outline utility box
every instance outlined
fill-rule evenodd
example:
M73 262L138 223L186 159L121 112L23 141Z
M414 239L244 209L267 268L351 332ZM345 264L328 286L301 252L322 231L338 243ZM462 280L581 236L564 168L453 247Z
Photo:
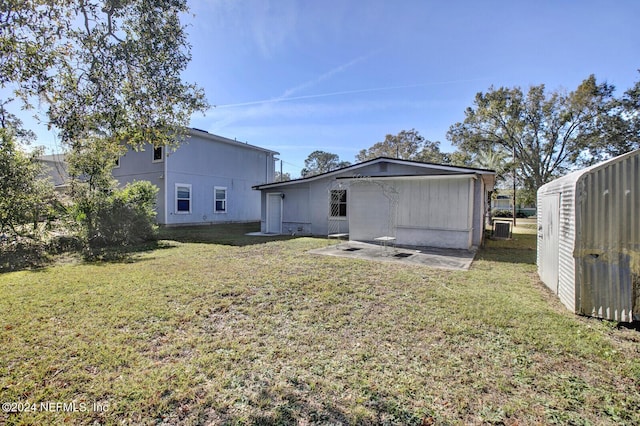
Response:
M566 307L576 313L615 321L630 322L640 320L640 149L572 173L540 187L537 194L537 264L539 275L544 284L555 293Z

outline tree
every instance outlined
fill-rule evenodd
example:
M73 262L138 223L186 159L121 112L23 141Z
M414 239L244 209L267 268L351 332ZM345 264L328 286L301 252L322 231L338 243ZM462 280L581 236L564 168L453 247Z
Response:
M356 157L357 161L361 162L380 157L386 157L437 163L441 163L445 161L445 155L440 152L439 142L428 141L414 129L407 131L403 130L396 135L387 134L384 141L376 143L368 149L361 150Z
M25 107L32 108L33 99L46 108L46 123L59 131L60 141L69 148L70 168L77 178L72 191L78 220L84 227L89 242L100 241L108 242L111 235L124 235L104 226L107 217L132 207L122 201L114 187L110 172L117 154L127 145L136 149L149 142L157 146L174 146L182 140L192 113L208 108L203 91L195 85L183 82L181 76L190 59L190 49L180 15L189 11L185 0L80 0L73 2L66 0L6 0L0 6L0 87L12 88ZM137 220L135 215L122 215L123 220ZM135 191L147 194L153 192L147 188Z
M351 165L351 163L346 161L340 161L339 156L335 154L317 150L309 155L305 161L305 167L301 171L301 177L308 177L324 173Z
M123 153L123 147L114 140L103 137L94 137L76 142L74 149L68 156L69 172L72 179L71 187L76 221L82 225L82 236L92 255L94 250L109 246L125 246L139 243L156 237L154 224L155 214L154 210L158 188L147 181L138 181L128 185L122 189L117 189L117 181L110 175L116 158Z
M23 129L21 121L4 109L4 105L0 105L0 233L7 233L13 237L22 236L36 236L37 226L41 216L48 214L53 204L53 185L41 177L43 170L42 164L36 160L43 150L37 149L28 154L21 148L20 143L27 143L34 137L32 133Z
M596 160L601 160L607 157L620 155L636 149L640 149L640 80L635 83L633 87L627 90L620 99L613 99L609 105L609 111L600 122L602 136L596 148L591 150L591 154Z
M181 80L181 75L190 60L190 47L178 16L189 11L185 0L130 0L118 1L81 0L75 3L64 0L8 0L0 5L0 83L3 88L11 85L27 107L34 98L45 104L48 126L59 129L61 141L72 146L75 142L98 134L135 147L151 141L158 146L173 145L194 112L204 110L207 106L202 89Z
M506 174L513 169L514 164L509 157L509 153L502 148L491 150L485 150L474 153L471 162L471 166L484 169L493 170L496 172L496 184L504 180Z
M451 153L444 153L444 159L443 164L449 164L454 166L467 167L473 167L474 162L471 154L468 152L460 150L457 150Z
M276 171L275 173L275 177L274 181L277 182L279 182L291 180L291 176L290 173L286 172L282 173L280 171Z
M584 164L594 161L589 150L596 147L599 136L598 129L598 120L606 116L614 87L605 83L598 84L593 74L581 83L576 90L567 94L559 91L545 93L545 85L533 86L525 95L519 87L495 89L491 87L487 93L477 93L473 107L467 108L464 122L453 124L446 136L461 150L476 154L480 152L502 149L511 154L527 190L535 190L543 184L564 173L575 164Z

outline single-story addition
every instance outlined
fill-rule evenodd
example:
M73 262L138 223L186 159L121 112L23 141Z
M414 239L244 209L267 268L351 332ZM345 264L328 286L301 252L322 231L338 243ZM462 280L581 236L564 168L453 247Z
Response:
M379 241L384 238L400 245L469 249L482 243L488 206L488 192L494 188L495 171L427 163L381 157L326 173L301 179L257 185L254 189L260 190L262 203L261 231L265 233L316 235L348 235L349 239L360 241Z
M537 262L539 275L546 286L557 295L562 303L574 313L618 321L630 322L640 320L640 149L584 169L579 170L541 186L538 191L538 239Z
M219 136L198 129L189 129L187 138L175 150L164 147L155 147L149 143L140 151L130 150L118 159L112 173L121 186L133 181L148 180L159 188L157 204L157 223L165 225L188 225L239 222L250 222L260 220L260 194L252 190L253 186L273 181L275 176L275 156L279 153L267 149Z

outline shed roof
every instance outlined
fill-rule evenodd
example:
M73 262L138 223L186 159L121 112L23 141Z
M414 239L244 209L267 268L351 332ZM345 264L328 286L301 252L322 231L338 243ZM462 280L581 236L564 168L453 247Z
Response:
M356 171L364 167L374 164L384 162L403 165L408 165L431 170L439 170L443 172L448 172L452 175L461 175L478 174L486 176L493 182L495 178L495 171L486 169L447 165L409 160L398 159L386 157L379 157L374 159L352 165L313 176L286 181L269 183L255 186L252 188L257 190L293 185L304 182L310 182L326 178L335 176L342 173L352 171ZM376 176L370 176L373 178Z

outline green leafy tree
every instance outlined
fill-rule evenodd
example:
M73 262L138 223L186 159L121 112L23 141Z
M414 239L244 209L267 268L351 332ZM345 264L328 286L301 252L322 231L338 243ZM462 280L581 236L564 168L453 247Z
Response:
M469 167L473 167L474 162L472 156L469 152L458 150L451 153L444 153L444 159L443 164L449 164L454 166Z
M291 176L290 173L286 172L282 173L278 171L276 171L275 174L275 182L279 182L291 180Z
M509 153L502 148L499 148L494 150L485 150L474 153L470 165L474 167L485 169L494 170L496 173L496 182L497 184L505 180L505 174L513 170L513 162L509 155Z
M328 172L351 165L349 162L340 160L338 155L318 150L316 150L309 155L305 161L305 167L301 171L301 177L308 177Z
M380 157L386 157L435 163L442 163L446 161L446 156L440 150L440 143L427 140L414 129L406 131L404 130L395 135L386 135L385 140L374 144L370 148L361 150L356 157L357 161L361 162Z
M74 205L75 220L82 225L82 236L92 255L94 250L110 246L126 246L139 243L154 238L155 205L158 188L146 181L135 182L122 189L117 189L117 181L110 175L116 158L123 153L123 146L112 139L101 137L93 137L76 142L74 149L68 156L69 172L72 179L71 188Z
M598 120L606 116L614 87L603 82L598 84L594 76L590 76L581 83L576 90L569 93L557 91L546 93L544 85L532 86L525 95L520 88L490 88L487 93L477 93L473 107L467 108L464 121L451 126L447 136L460 150L475 154L484 151L502 149L515 155L515 165L526 188L532 191L576 165L594 161L588 151L596 147L599 137Z
M104 212L117 204L114 186L110 173L115 158L125 144L135 148L150 142L157 146L174 146L181 140L192 114L208 107L202 88L182 81L181 75L190 60L190 46L179 15L189 12L186 0L80 0L73 2L66 0L8 0L0 3L0 86L14 91L24 107L33 108L34 100L46 110L43 119L50 127L58 130L60 139L69 150L70 169L76 178L72 188L77 215L89 242L108 241L109 231L104 232Z
M43 164L37 160L42 151L40 148L28 153L22 149L21 142L25 143L33 138L33 134L23 129L20 120L6 111L0 104L0 233L8 234L14 237L23 236L38 237L38 224L42 216L50 216L54 203L53 184L43 178Z
M595 149L591 149L591 154L595 159L600 160L610 156L617 156L636 149L640 149L640 81L637 81L632 88L628 89L619 99L613 99L609 105L609 112L600 121L601 137Z
M34 98L46 106L47 124L59 130L61 141L70 145L96 134L104 135L121 143L138 146L151 141L158 146L174 144L194 112L206 110L207 105L202 90L195 85L182 82L181 75L190 60L190 49L184 28L178 17L189 10L185 0L135 0L113 1L82 0L75 2L64 0L7 0L0 5L0 54L0 82L3 88L11 86L28 107Z

